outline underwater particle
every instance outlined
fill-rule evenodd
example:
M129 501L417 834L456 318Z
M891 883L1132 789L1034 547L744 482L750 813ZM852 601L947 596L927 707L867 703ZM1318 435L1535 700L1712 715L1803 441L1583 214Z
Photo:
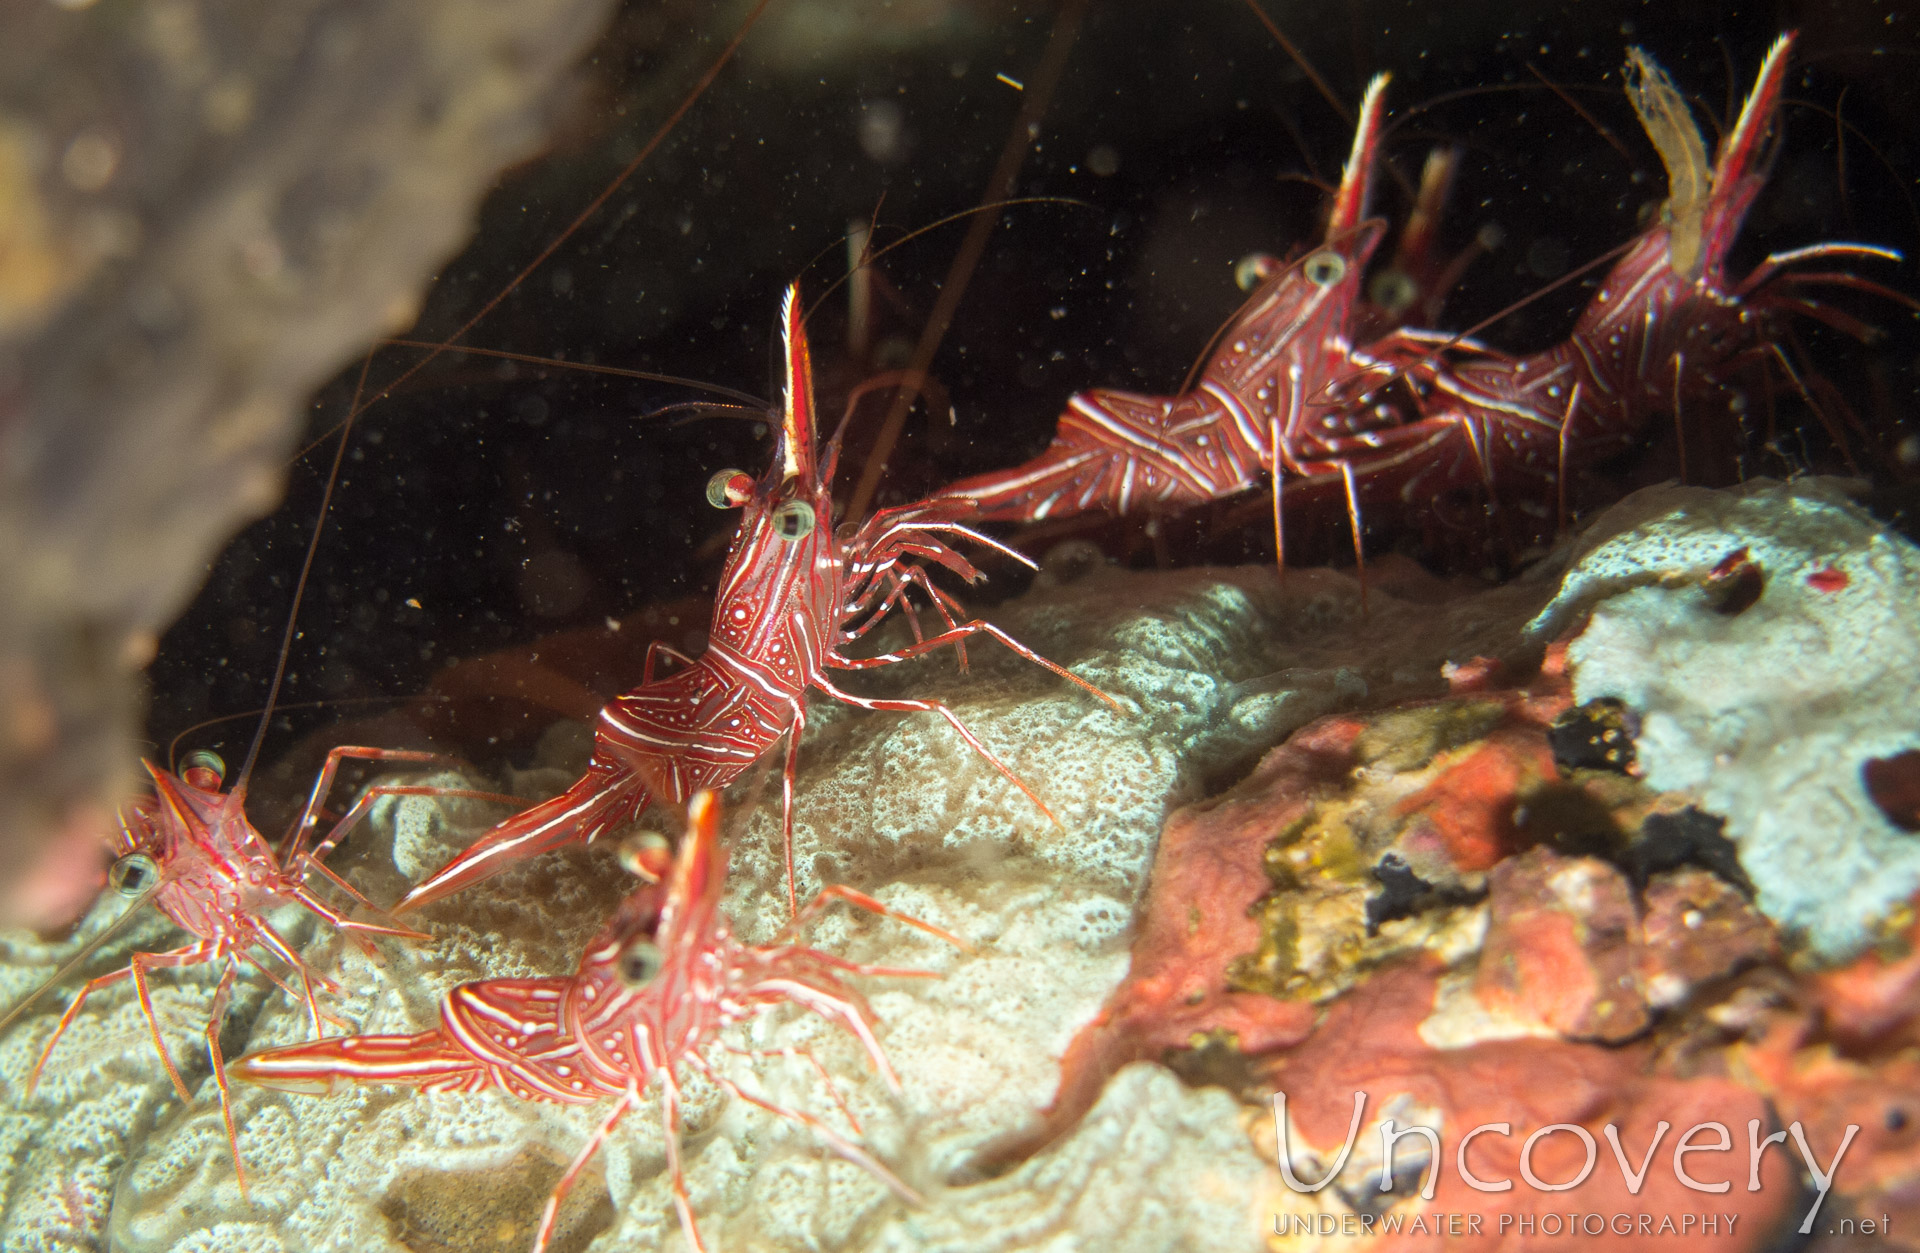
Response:
M1920 750L1909 750L1889 757L1868 759L1862 766L1862 780L1869 797L1892 824L1904 831L1913 832L1920 831Z
M1398 316L1413 305L1420 295L1420 290L1417 280L1404 269L1390 268L1375 274L1368 284L1368 298L1390 314Z
M105 188L118 168L120 157L119 146L111 134L99 129L90 129L82 132L69 143L61 159L61 171L69 185L81 192L96 192Z
M857 121L858 142L863 152L877 163L888 164L899 160L906 153L904 112L896 102L885 98L862 102Z
M1725 834L1725 820L1690 805L1676 813L1655 812L1644 820L1638 837L1626 849L1620 861L1636 884L1644 887L1653 875L1691 865L1706 869L1750 897L1755 888L1739 862L1738 847Z
M531 615L546 618L564 618L578 610L588 599L593 589L592 577L579 556L560 548L551 547L538 550L526 559L519 571L516 588L522 607Z
M1738 616L1757 603L1764 591L1765 579L1764 570L1751 558L1748 548L1743 546L1722 558L1707 575L1702 585L1715 612L1728 617Z
M1089 150L1085 162L1089 171L1100 177L1110 177L1117 173L1120 165L1119 154L1113 146L1106 144L1098 144Z
M201 109L202 119L209 130L218 135L238 134L256 114L255 87L243 73L231 74L210 86L204 96ZM410 315L402 324L411 323Z
M1236 261L1234 268L1234 281L1238 290L1251 291L1272 276L1278 269L1280 262L1269 254L1255 252L1247 254Z
M1542 237L1534 240L1528 247L1525 264L1530 273L1541 279L1553 279L1565 272L1570 256L1569 248L1564 241L1553 237Z
M1638 732L1638 720L1618 698L1602 697L1567 711L1554 720L1547 733L1555 762L1563 769L1605 770L1627 775L1634 764L1633 736Z

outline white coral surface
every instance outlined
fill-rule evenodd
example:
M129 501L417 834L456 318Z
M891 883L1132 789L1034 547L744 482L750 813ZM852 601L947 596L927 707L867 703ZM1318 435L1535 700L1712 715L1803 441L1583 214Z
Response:
M1894 909L1920 889L1920 836L1892 824L1870 796L1862 776L1866 763L1920 747L1920 551L1850 502L1833 480L1806 479L1786 484L1759 481L1729 492L1670 487L1643 490L1609 511L1587 537L1560 594L1535 627L1559 629L1577 609L1591 608L1591 622L1569 649L1578 700L1617 697L1641 718L1637 758L1653 788L1694 792L1703 808L1724 818L1763 913L1804 935L1818 954L1837 959L1863 948ZM1757 600L1742 609L1716 596L1709 575L1743 550L1764 581Z

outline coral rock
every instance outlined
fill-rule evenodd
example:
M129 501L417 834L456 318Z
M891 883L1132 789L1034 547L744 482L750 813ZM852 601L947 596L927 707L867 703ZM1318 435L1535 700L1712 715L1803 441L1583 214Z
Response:
M1762 1161L1760 1190L1748 1192L1738 1137L1747 1120L1767 1116L1761 1097L1722 1078L1669 1078L1654 1071L1644 1045L1619 1048L1549 1039L1515 1039L1437 1051L1420 1039L1419 1022L1433 1009L1438 984L1436 963L1420 961L1382 972L1335 1005L1312 1039L1275 1062L1267 1076L1276 1091L1288 1093L1290 1163L1303 1183L1318 1182L1335 1160L1349 1130L1356 1092L1367 1094L1366 1112L1352 1154L1317 1201L1336 1216L1374 1214L1376 1223L1396 1219L1401 1229L1368 1247L1402 1253L1448 1250L1520 1251L1655 1247L1678 1228L1660 1231L1660 1221L1696 1216L1688 1247L1729 1253L1764 1248L1774 1228L1801 1218L1786 1156L1776 1152ZM1696 1124L1714 1122L1730 1127L1734 1152L1698 1154L1685 1164L1700 1183L1731 1182L1730 1190L1710 1197L1685 1186L1671 1168L1674 1139ZM1410 1135L1397 1144L1393 1171L1383 1172L1381 1124L1390 1117L1400 1131L1411 1125L1430 1127L1443 1149L1436 1162L1421 1139ZM1568 1231L1568 1216L1627 1216L1628 1235ZM1482 1191L1460 1176L1461 1141L1471 1130L1491 1124L1504 1124L1474 1138L1464 1155L1467 1170L1484 1183L1512 1180L1509 1191ZM1638 1188L1629 1185L1607 1139L1610 1125L1634 1170L1647 1158L1646 1176ZM1585 1144L1571 1129L1544 1135L1526 1152L1529 1138L1555 1124L1577 1126L1595 1143L1594 1166L1587 1173ZM1714 1233L1702 1233L1696 1219L1703 1210L1718 1214ZM1524 1179L1522 1161L1545 1184L1574 1186L1551 1192ZM1446 1218L1455 1213L1468 1220L1454 1235ZM1259 1140L1266 1151L1277 1143L1271 1127ZM1420 1195L1432 1173L1432 1200ZM1275 1248L1314 1247L1276 1242Z
M1489 876L1491 921L1478 969L1475 993L1492 1009L1541 1022L1567 1038L1618 1042L1640 1033L1651 1020L1635 971L1639 923L1630 886L1618 869L1592 858L1562 858L1542 848L1502 862Z
M1638 978L1649 1005L1660 1008L1678 1004L1697 986L1777 956L1779 947L1774 930L1738 890L1705 869L1689 867L1653 878L1642 895L1641 942L1635 961Z
M1880 801L1901 789L1869 786L1869 768L1920 748L1920 623L1911 608L1920 598L1920 549L1883 527L1829 480L1803 479L1787 484L1758 480L1727 492L1672 487L1642 490L1607 512L1585 537L1560 593L1532 627L1543 638L1586 611L1590 622L1569 650L1577 699L1617 698L1640 719L1635 752L1646 781L1659 791L1692 791L1703 809L1724 817L1763 914L1805 938L1822 959L1843 960L1885 933L1897 908L1920 889L1920 843ZM1745 590L1729 591L1737 569Z

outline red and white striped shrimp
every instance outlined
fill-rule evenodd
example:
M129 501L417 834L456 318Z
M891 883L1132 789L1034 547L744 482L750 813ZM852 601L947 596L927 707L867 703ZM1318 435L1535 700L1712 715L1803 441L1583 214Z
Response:
M1636 443L1657 416L1670 415L1681 437L1681 474L1685 476L1684 422L1726 412L1739 403L1731 383L1742 372L1773 363L1800 382L1781 346L1789 315L1804 315L1865 340L1871 328L1806 294L1818 286L1849 288L1912 304L1905 296L1853 274L1793 269L1806 262L1850 259L1899 260L1901 254L1878 246L1830 241L1773 254L1740 281L1726 275L1725 259L1765 178L1765 164L1793 35L1775 41L1712 167L1681 95L1645 54L1634 48L1628 64L1629 95L1669 170L1670 196L1659 221L1634 241L1609 272L1566 341L1544 352L1517 358L1427 332L1395 332L1369 349L1379 365L1336 386L1334 399L1345 407L1365 409L1382 379L1410 381L1411 420L1389 435L1390 453L1344 440L1336 452L1407 503L1477 484L1491 497L1545 487L1565 522L1568 473Z
M788 739L783 782L783 832L790 906L798 908L793 861L793 792L809 688L868 711L936 712L968 745L1051 817L1043 802L943 704L935 700L870 698L844 690L828 672L888 666L982 633L1114 705L1103 693L982 620L958 621L955 601L930 581L924 562L938 565L971 582L979 572L946 542L949 536L971 539L1025 561L959 521L971 512L966 502L950 498L881 511L858 525L832 528L832 482L839 437L817 448L810 362L797 285L788 288L783 309L785 383L782 418L773 463L757 481L740 471L721 471L709 483L709 501L745 511L719 581L708 647L697 661L672 653L685 667L659 680L651 672L663 645L650 646L642 685L607 703L596 720L594 753L584 774L570 789L501 823L405 895L394 912L407 912L481 881L513 861L577 840L590 841L635 817L654 799L679 804L698 790L725 786L783 736ZM875 627L915 586L930 597L948 629L894 652L868 658L849 657L840 650Z
M1253 270L1264 281L1225 328L1194 389L1169 398L1100 388L1071 397L1050 447L1022 466L960 480L935 496L971 502L982 519L1036 522L1096 510L1125 514L1137 508L1180 508L1249 490L1266 476L1272 487L1275 535L1284 560L1282 486L1297 479L1318 485L1343 481L1351 502L1355 488L1345 462L1331 457L1328 436L1344 434L1321 401L1330 385L1357 369L1350 330L1367 265L1382 238L1385 224L1365 217L1379 143L1386 75L1378 75L1364 93L1350 157L1335 195L1322 247L1290 265L1259 257Z
M259 970L281 989L304 998L315 1035L329 1016L320 1009L315 991L338 992L336 984L312 968L266 917L274 910L295 904L370 948L369 935L427 939L405 928L354 919L316 894L309 880L316 873L344 894L352 906L372 907L359 892L324 866L323 859L378 798L396 795L449 795L449 789L389 784L368 789L317 845L311 842L340 763L348 759L394 763L441 762L441 754L345 746L332 749L302 812L278 853L245 815L246 780L222 793L223 763L209 751L190 754L178 775L147 762L154 790L123 807L107 882L117 893L146 901L192 937L191 942L166 952L135 952L126 966L90 980L75 995L42 1048L26 1087L30 1096L59 1043L92 994L131 978L157 1053L181 1102L192 1099L168 1048L154 1010L148 981L151 970L222 963L204 1034L239 1183L244 1191L247 1177L239 1152L219 1036L232 986L242 964ZM300 991L255 952L257 948L297 978ZM0 1019L2 1029L39 997L37 992ZM483 793L454 792L486 799L511 800Z
M681 1075L697 1074L742 1101L808 1127L835 1153L866 1168L910 1204L918 1195L868 1152L813 1114L785 1107L742 1087L709 1061L722 1030L791 1003L844 1028L858 1041L882 1079L897 1093L900 1085L875 1035L872 1012L845 975L929 977L927 972L858 965L806 946L795 938L802 927L836 899L893 918L964 948L959 939L847 887L823 889L773 944L754 946L737 941L720 906L727 860L718 838L720 806L713 792L701 790L689 802L689 825L666 874L637 888L585 951L573 976L484 980L455 986L442 1001L439 1027L416 1035L343 1037L270 1050L239 1059L233 1072L250 1083L318 1095L343 1082L408 1084L429 1092L501 1090L525 1100L584 1105L613 1096L612 1108L555 1185L532 1243L534 1253L546 1249L564 1196L622 1120L656 1087L675 1207L689 1246L704 1249L684 1178L680 1138Z

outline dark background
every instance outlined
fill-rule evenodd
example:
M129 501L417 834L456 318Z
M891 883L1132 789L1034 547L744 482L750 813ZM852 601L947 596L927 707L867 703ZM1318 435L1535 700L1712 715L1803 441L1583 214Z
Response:
M292 652L270 759L294 736L423 691L455 661L506 648L543 651L567 684L603 695L633 681L650 635L697 651L707 595L734 520L704 502L707 477L727 465L760 471L768 447L749 421L657 413L697 391L449 354L403 382L354 428ZM1453 293L1440 325L1463 330L1635 234L1666 179L1619 88L1626 45L1643 45L1691 95L1711 146L1780 30L1800 29L1778 161L1733 257L1736 276L1768 251L1841 237L1915 250L1920 10L1862 0L1746 7L1598 2L1500 7L1421 2L1272 4L1268 11L1351 111L1371 73L1391 70L1387 177L1374 206L1398 225L1428 149L1445 143L1465 150L1442 238L1450 252L1493 224L1504 238ZM1038 451L1069 393L1094 384L1170 393L1243 294L1231 282L1236 258L1308 242L1351 139L1348 124L1239 0L1091 5L1016 192L1072 200L1005 209L933 366L953 412L914 411L881 493L897 500ZM476 326L464 342L546 358L663 371L768 395L777 294L796 275L813 301L844 271L848 223L878 217L882 242L978 203L1023 97L995 75L1030 76L1058 13L1044 3L779 1L665 143L587 224ZM441 339L493 299L634 155L735 31L745 7L673 0L627 6L587 67L548 157L509 173L482 211L472 247L445 268L411 337ZM159 744L201 720L260 708L332 451L327 444L290 468L287 505L237 538L153 663L150 733ZM967 226L933 229L883 257L876 347L849 353L844 289L824 297L811 323L826 415L854 383L910 350ZM1847 451L1895 500L1920 348L1906 309L1868 301L1857 308L1890 334L1866 352L1831 334L1807 334L1811 360L1839 385L1872 434ZM1137 564L1270 560L1272 539L1260 525L1222 533L1216 519L1147 537L1138 521L1088 532L1112 557ZM463 689L510 712L464 723L455 745L473 756L525 756L532 732L559 715L484 668ZM1484 331L1501 348L1536 350L1564 337L1592 282L1568 284ZM1848 468L1790 396L1775 446L1746 449L1746 473ZM1412 518L1370 518L1370 549L1402 548L1439 571L1487 577L1472 537L1440 544ZM314 400L315 439L347 413L358 365ZM238 759L254 726L243 717L188 736ZM436 715L355 725L352 735L416 738ZM370 367L377 390L423 355L390 347ZM1620 469L1620 490L1663 473L1658 447ZM1906 263L1870 272L1907 292L1920 288ZM1336 559L1348 541L1341 521L1321 535L1323 556ZM1014 570L997 568L991 598L1020 589ZM1608 129L1604 138L1543 77ZM862 410L869 432L886 404Z

